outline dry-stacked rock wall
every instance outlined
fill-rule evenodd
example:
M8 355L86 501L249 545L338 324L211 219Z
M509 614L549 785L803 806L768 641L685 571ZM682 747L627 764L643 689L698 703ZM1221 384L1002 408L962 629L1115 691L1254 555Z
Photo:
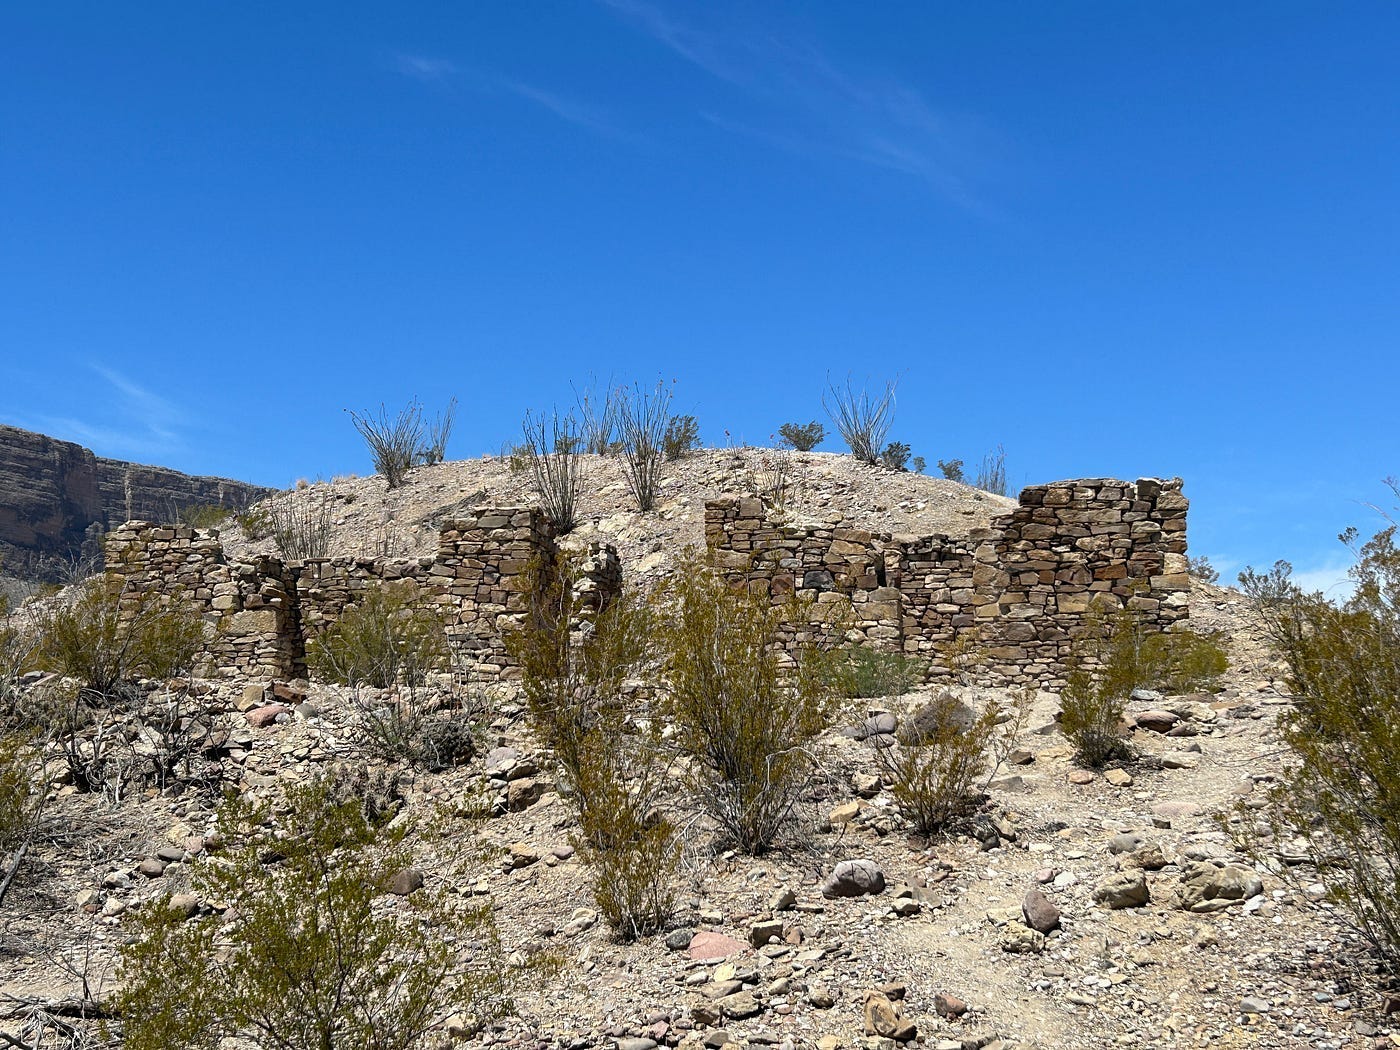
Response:
M960 669L989 684L1050 684L1063 679L1072 642L1088 628L1093 608L1133 610L1148 627L1165 630L1187 617L1186 501L1179 481L1143 478L1134 483L1105 479L1082 479L1026 488L1016 509L965 537L882 534L843 524L796 525L773 517L757 496L729 496L706 503L706 541L715 563L733 586L761 593L790 610L779 641L787 648L808 641L829 645L846 640L929 659L930 673L952 673L950 653L970 652L978 662ZM463 670L476 679L498 680L514 673L504 640L560 558L553 531L540 508L478 508L442 527L436 556L422 559L323 559L285 564L273 557L228 564L216 533L132 521L108 536L109 567L134 582L195 603L210 624L212 660L225 675L283 677L304 674L306 642L329 627L368 588L401 581L415 588L417 601L439 608ZM575 609L587 616L620 592L623 574L614 548L595 544L575 567Z
M159 587L166 596L193 604L209 624L211 658L216 673L226 676L283 678L304 675L306 643L333 624L368 588L397 583L413 587L416 602L439 609L461 671L476 679L491 681L510 676L513 667L503 642L507 632L526 612L533 588L540 582L538 566L547 571L560 557L553 530L539 508L481 508L442 526L437 556L419 559L322 559L285 563L272 557L228 564L216 533L133 521L110 533L106 542L109 569L141 588ZM614 548L596 543L575 567L575 607L585 612L600 608L621 590L621 568Z
M840 525L798 525L771 518L757 497L728 497L706 503L706 538L715 560L732 584L768 593L776 603L799 599L792 638L828 636L842 630L854 641L934 659L933 672L952 673L947 660L954 650L971 648L978 661L971 673L989 684L1049 683L1063 679L1072 640L1085 629L1092 602L1107 610L1131 607L1150 628L1165 629L1187 617L1186 520L1188 505L1179 481L1143 478L1134 483L1105 479L1082 479L1026 488L1016 509L964 538L879 534Z

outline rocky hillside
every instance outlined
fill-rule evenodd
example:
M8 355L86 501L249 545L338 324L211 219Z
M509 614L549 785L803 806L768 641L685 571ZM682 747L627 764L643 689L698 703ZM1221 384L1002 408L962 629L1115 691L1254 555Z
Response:
M1261 809L1286 760L1274 724L1291 703L1252 610L1237 592L1198 584L1191 596L1191 629L1219 631L1232 667L1210 692L1135 692L1122 727L1135 753L1099 772L1079 767L1058 721L1059 696L1032 694L976 818L945 837L916 835L902 810L881 751L928 707L933 690L845 702L812 746L816 771L800 805L808 833L797 845L753 858L725 850L704 818L686 819L677 841L676 914L666 931L626 944L611 936L593 897L594 871L575 850L580 827L555 755L538 739L520 696L457 681L437 700L460 705L479 745L472 759L451 768L413 768L372 748L369 728L394 694L304 681L151 684L153 699L172 692L197 710L197 779L81 792L53 753L48 814L59 830L41 842L7 900L0 954L0 1031L15 1031L46 1013L74 1017L84 987L100 998L116 987L116 953L135 928L133 917L166 897L191 922L233 922L229 901L197 893L194 874L222 844L214 812L227 789L259 802L331 769L400 776L406 814L437 830L414 837L414 865L380 906L405 911L416 893L441 893L463 906L488 905L501 935L502 970L517 1007L510 1017L481 1027L448 1012L425 1044L552 1050L918 1050L1048 1050L1109 1047L1372 1048L1400 1045L1389 1016L1400 1000L1386 996L1362 947L1325 899L1319 873L1289 854L1285 863L1258 863L1239 851L1235 833ZM713 493L763 489L784 470L794 518L845 519L887 532L965 532L1004 512L1011 502L942 480L859 467L844 457L713 449L668 466L659 513L633 513L615 461L588 461L579 541L616 542L633 580L663 575L681 546L702 541L702 501ZM278 497L299 509L324 509L334 554L427 554L440 522L460 506L532 502L530 478L502 458L490 458L420 469L394 493L379 478L342 478ZM685 759L677 758L663 799L675 813L697 813ZM955 693L974 712L1015 694L966 686ZM149 728L127 734L135 769L155 746ZM539 951L558 964L544 975L515 966ZM241 554L266 545L228 529L224 539Z
M222 478L191 476L165 468L102 458L83 446L0 424L0 557L16 565L80 551L94 525L100 532L130 519L167 520L184 508L198 506L242 507L269 494L266 488Z

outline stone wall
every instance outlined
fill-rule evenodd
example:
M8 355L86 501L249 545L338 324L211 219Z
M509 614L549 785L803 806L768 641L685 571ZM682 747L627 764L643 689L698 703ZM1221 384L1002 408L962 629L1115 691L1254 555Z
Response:
M1187 617L1186 520L1188 505L1179 481L1083 479L1026 488L1016 509L965 537L880 534L842 523L803 525L773 519L757 496L728 496L706 503L706 543L732 587L745 587L789 608L780 644L853 642L929 659L930 674L947 674L950 651L971 647L979 657L972 676L987 684L1053 684L1063 679L1072 641L1087 629L1091 606L1133 609L1150 628L1164 630ZM438 607L463 671L480 680L497 680L514 674L503 638L524 615L541 578L527 571L532 565L555 566L560 555L552 529L539 508L478 508L442 527L436 556L417 559L324 559L285 564L273 557L228 564L216 533L132 521L108 535L109 568L145 587L158 580L166 593L195 602L211 627L211 653L219 673L231 676L292 677L304 674L306 643L328 627L370 587L401 580L413 584L420 602ZM577 567L574 605L585 615L620 592L623 574L614 548L595 544Z
M213 672L226 677L290 678L304 676L306 643L332 625L369 588L396 582L411 583L421 604L438 608L460 669L475 679L492 681L511 676L513 668L503 643L506 632L524 616L536 577L526 571L533 565L553 566L559 556L554 534L540 508L481 508L442 526L437 556L418 559L319 559L288 563L266 556L251 562L227 563L216 532L132 521L111 532L107 539L108 568L140 587L160 586L166 595L192 603L208 622ZM621 568L614 547L595 544L580 561L575 581L576 607L586 612L600 607L621 591Z
M1143 479L1134 483L1105 479L1082 479L1026 488L1016 509L964 538L879 534L855 527L789 524L771 519L757 497L727 497L706 503L706 544L732 584L767 593L778 603L798 597L799 616L791 636L823 640L843 631L852 641L933 659L932 673L952 673L946 662L955 640L974 647L981 660L972 673L988 684L1052 683L1062 680L1072 640L1084 630L1092 602L1107 610L1132 608L1150 628L1164 630L1187 617L1186 520L1188 505L1179 480Z

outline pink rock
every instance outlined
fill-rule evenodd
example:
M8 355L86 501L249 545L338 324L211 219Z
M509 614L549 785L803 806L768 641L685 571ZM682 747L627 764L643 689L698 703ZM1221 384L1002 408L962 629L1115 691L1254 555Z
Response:
M269 704L250 711L245 715L250 725L260 728L274 724L279 715L288 713L288 708L280 704Z
M700 931L692 937L688 950L689 957L699 960L722 959L744 951L746 946L737 940L722 934L710 931Z

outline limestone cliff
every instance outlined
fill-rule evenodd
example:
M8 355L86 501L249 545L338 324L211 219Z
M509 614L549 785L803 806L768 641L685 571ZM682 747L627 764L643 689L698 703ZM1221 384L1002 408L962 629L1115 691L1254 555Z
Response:
M102 458L80 445L0 424L0 556L15 566L32 563L34 559L67 555L80 549L93 526L102 531L134 518L158 521L169 520L185 508L195 506L242 507L266 495L269 489L229 479L190 476L169 469Z

